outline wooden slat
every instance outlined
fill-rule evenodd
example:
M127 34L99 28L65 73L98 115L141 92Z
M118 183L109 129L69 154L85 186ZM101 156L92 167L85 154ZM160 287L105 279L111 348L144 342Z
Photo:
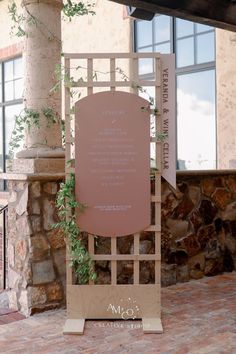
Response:
M161 226L159 225L150 225L149 227L144 230L144 231L148 231L152 232L161 231Z
M87 94L90 95L93 93L93 88L95 83L93 81L93 59L89 58L88 57L87 63L88 67L87 68L87 81L86 86L83 86L82 83L77 87L88 87L87 88Z
M103 261L101 260L108 261L151 261L155 260L159 261L161 256L159 253L159 255L153 254L119 254L115 255L107 254L94 254L96 255L90 254L92 259L96 261ZM67 260L70 261L70 258Z
M116 65L115 58L111 58L110 61L110 79L111 85L110 87L111 91L115 91L116 87L116 74L115 70Z
M70 90L69 88L64 86L64 90L65 110L65 117L64 115L65 123L65 138L66 142L65 161L65 168L66 178L67 180L69 174L67 162L71 159L71 145L67 143L70 138L70 130L71 132L70 125ZM67 261L66 266L66 279L67 285L72 285L73 283L73 272L71 266L70 266ZM64 68L66 75L70 75L70 59L65 59ZM66 258L70 258L70 253L68 241L67 240L66 253ZM66 216L67 220L71 217L69 211Z
M157 128L158 133L162 133L162 102L161 97L162 99L161 84L161 62L159 58L155 58L155 82L156 86L155 89L155 93L156 105L160 116L155 116L156 130ZM156 144L156 166L160 173L162 171L162 144ZM161 225L161 206L161 200L155 202L155 224L157 225ZM160 251L161 243L161 226L160 226L160 230L155 230L155 254L160 254L161 250ZM155 178L155 196L161 199L161 175L156 173ZM160 283L161 269L161 263L155 260L155 283L158 284Z
M94 236L90 234L88 236L88 251L91 257L93 258L94 252L95 251L94 248ZM94 281L90 280L89 281L89 285L93 285L94 283Z
M82 82L78 81L79 82L73 82L72 85L73 89L75 87L89 87L89 88L93 87L97 87L101 88L106 87L108 88L115 85L115 87L133 87L134 81L97 81L92 83L92 85L91 87L91 82L86 81ZM141 81L142 80L139 80L135 81L135 84L141 86L151 86L153 85L153 81L149 80Z
M117 254L117 241L116 237L112 237L111 240L111 255L109 255L111 258L111 283L112 285L116 285L117 283L117 258L116 260ZM103 254L101 258L104 259L104 255Z
M65 53L63 54L64 58L73 59L100 59L121 58L125 59L126 58L160 58L160 54L156 53L146 52L147 53L142 52L136 53L138 52L134 52L130 53L82 53Z
M137 255L137 260L134 260L134 285L139 284L139 275L140 271L139 266L140 265L139 260L140 258L139 253L140 235L141 234L137 233L135 234L134 235L134 255Z

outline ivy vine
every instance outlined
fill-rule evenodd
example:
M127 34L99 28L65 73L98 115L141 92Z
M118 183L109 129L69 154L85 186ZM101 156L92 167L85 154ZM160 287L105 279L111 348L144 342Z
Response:
M24 28L26 23L31 26L32 25L38 26L40 24L48 33L48 40L57 39L55 35L35 16L31 13L26 4L25 7L28 16L26 16L21 12L19 10L15 1L16 0L12 0L8 6L8 12L12 20L11 33L19 37L28 36L28 34ZM74 17L78 16L91 15L95 15L94 7L94 3L80 1L79 3L69 0L67 0L62 9L63 15L71 21Z
M61 183L59 192L58 193L56 201L56 206L58 210L60 221L52 226L55 228L58 228L63 231L64 234L67 239L70 252L71 260L71 264L70 264L74 271L77 278L77 284L86 284L90 280L95 281L97 276L94 270L94 263L86 248L82 234L77 224L76 217L76 213L81 213L85 211L86 206L76 201L74 193L75 185L75 176L72 172L69 178L65 183Z

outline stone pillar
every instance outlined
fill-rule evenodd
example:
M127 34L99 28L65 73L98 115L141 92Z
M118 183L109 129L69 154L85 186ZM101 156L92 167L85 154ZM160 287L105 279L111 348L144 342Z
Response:
M226 169L231 168L236 169L236 94L236 34L232 32L218 29L216 31L216 64L217 96L217 135L218 157L218 169Z
M46 157L63 157L64 153L62 145L60 120L61 118L61 93L59 89L57 92L51 92L56 82L55 72L56 66L61 63L61 18L62 0L23 0L24 16L26 17L25 26L26 36L25 38L23 60L24 64L24 103L26 108L39 112L39 126L32 125L27 131L25 142L26 149L17 154L17 158ZM52 122L52 119L45 116L45 111L52 111L58 123Z
M9 299L10 307L20 310L24 314L29 315L35 312L53 308L61 305L65 299L65 246L63 235L53 229L52 224L58 221L55 205L56 196L60 182L64 180L64 152L62 148L60 120L53 122L45 116L45 109L54 112L57 119L61 118L61 92L51 93L51 89L55 83L55 66L61 62L61 16L62 0L23 0L25 16L32 21L26 23L26 32L24 56L25 79L24 96L25 107L39 113L39 126L32 125L26 132L25 150L19 152L13 163L11 172L6 175L10 197L9 201L8 232L8 259Z

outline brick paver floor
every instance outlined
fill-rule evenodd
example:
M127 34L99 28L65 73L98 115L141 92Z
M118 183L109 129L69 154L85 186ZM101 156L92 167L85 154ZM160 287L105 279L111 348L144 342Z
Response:
M236 354L236 272L210 278L206 278L162 289L162 317L164 329L164 334L142 334L141 321L87 321L84 336L62 335L62 328L67 314L63 310L52 311L34 316L24 320L0 326L0 353L15 353L19 354L44 353L82 353L86 354L105 353L160 354L183 354L187 353L194 354Z

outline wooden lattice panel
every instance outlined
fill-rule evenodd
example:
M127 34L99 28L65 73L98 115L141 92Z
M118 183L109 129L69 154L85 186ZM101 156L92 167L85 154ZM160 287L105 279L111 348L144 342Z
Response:
M117 254L117 237L111 237L111 254L95 254L94 235L88 235L88 250L94 261L109 261L111 265L111 285L96 285L91 282L87 285L74 285L72 270L69 265L70 256L67 250L67 304L68 318L63 333L83 333L84 319L100 319L105 318L122 319L122 302L130 298L133 302L132 306L136 306L136 311L133 315L134 318L142 318L144 332L163 332L160 317L161 313L160 308L161 304L160 297L161 284L160 280L161 264L161 170L162 152L161 143L151 136L150 141L156 143L156 163L157 171L155 175L155 194L151 196L151 201L155 206L155 223L143 231L155 233L155 249L153 254L140 254L140 233L133 234L133 254ZM65 87L65 116L66 138L66 162L72 158L72 150L73 138L71 138L71 121L70 117L71 99L70 91L74 88L83 88L87 90L87 95L93 94L95 88L106 88L112 91L123 88L137 94L140 87L152 86L155 90L155 98L158 112L155 116L155 123L157 132L161 132L161 60L159 54L152 53L106 54L65 54L65 73L69 76L73 61L85 60L87 69L87 79L72 83L71 87ZM117 284L117 265L118 261L133 261L133 285ZM143 261L155 262L155 284L140 284L140 264ZM138 74L139 60L145 58L153 60L155 71L155 80L140 80ZM94 69L94 63L97 59L102 60L109 60L109 80L97 80ZM121 59L127 61L126 66L131 69L129 75L123 75L123 80L118 78L120 70L117 70L116 62ZM66 165L66 172L67 178L73 170Z

